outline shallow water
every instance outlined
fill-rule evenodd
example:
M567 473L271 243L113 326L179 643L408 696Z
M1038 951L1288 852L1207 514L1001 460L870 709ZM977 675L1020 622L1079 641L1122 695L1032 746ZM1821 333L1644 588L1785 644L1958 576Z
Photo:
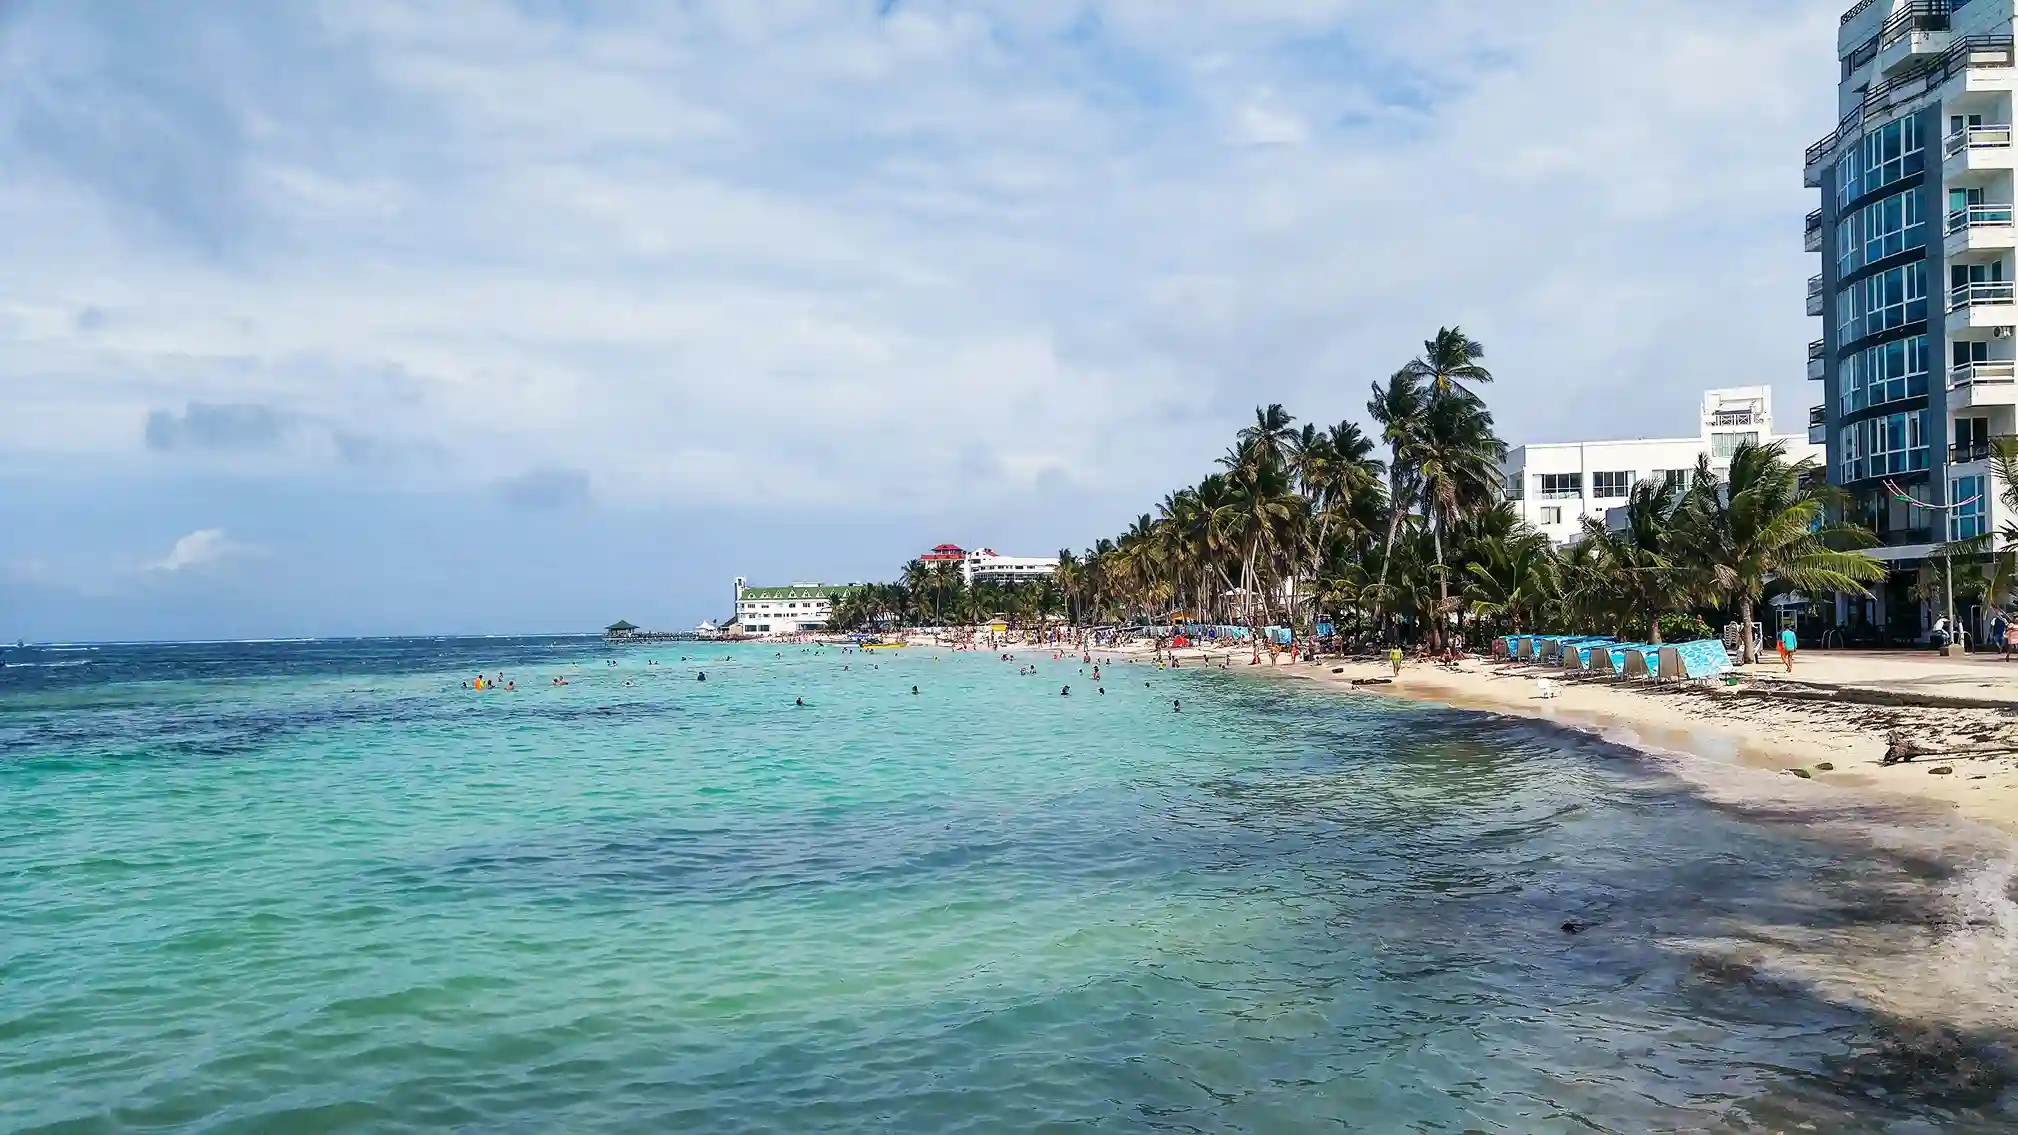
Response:
M1034 678L990 657L911 650L880 656L714 647L697 667L691 646L627 650L613 669L595 642L495 638L0 651L0 1130L154 1130L1237 1131L1997 1131L2018 1118L2007 1035L1882 1014L1749 948L1894 930L1921 942L1989 877L1718 808L1626 749L1529 723L1208 672L1111 665L1104 686L1042 652ZM521 689L477 694L458 681L503 667Z

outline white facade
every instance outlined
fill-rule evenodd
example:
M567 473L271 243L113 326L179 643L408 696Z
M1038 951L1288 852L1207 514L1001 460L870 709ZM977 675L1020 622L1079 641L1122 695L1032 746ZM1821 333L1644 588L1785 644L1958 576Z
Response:
M1942 541L1994 531L2004 519L1988 460L1991 440L2018 433L2018 308L2018 224L2014 224L2014 89L2018 89L2018 51L2013 51L2015 0L1858 0L1839 20L1838 122L1804 157L1804 183L1821 198L1805 225L1807 252L1820 254L1819 271L1808 282L1808 315L1821 318L1820 334L1808 346L1808 377L1821 383L1815 412L1830 450L1830 476L1857 501L1851 516L1879 534L1878 557L1911 564ZM1896 500L1894 489L1920 500L1957 508L1921 508ZM1897 627L1908 620L1880 610L1876 620Z
M851 590L858 585L833 586L813 583L796 583L782 587L747 587L744 579L735 578L735 622L747 634L779 637L825 629L831 612L833 595Z
M1000 555L991 549L984 548L977 551L968 552L962 562L963 577L970 586L978 581L1002 583L1040 580L1054 575L1059 565L1058 557L1020 557Z
M1583 517L1602 519L1608 509L1624 506L1634 483L1640 480L1670 478L1684 483L1705 453L1719 472L1727 471L1729 455L1743 442L1782 443L1791 462L1810 456L1820 465L1824 451L1806 435L1775 434L1770 387L1713 389L1702 396L1696 436L1672 438L1529 444L1511 449L1503 470L1508 498L1530 524L1558 545L1580 537Z

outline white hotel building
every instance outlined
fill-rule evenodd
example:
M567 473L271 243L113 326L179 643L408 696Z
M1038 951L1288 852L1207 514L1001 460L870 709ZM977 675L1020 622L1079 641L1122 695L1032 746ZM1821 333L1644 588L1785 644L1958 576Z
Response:
M1910 571L1938 542L1993 531L2004 519L1987 460L1992 439L2018 432L2018 382L2014 382L2015 251L2013 95L2018 79L2012 34L2018 0L1859 0L1838 21L1839 122L1804 154L1804 181L1821 199L1806 221L1806 250L1821 260L1807 287L1807 314L1821 319L1821 335L1808 345L1808 378L1821 383L1813 413L1828 447L1830 478L1857 497L1857 519L1881 535L1875 554L1901 568L1860 615L1895 636L1913 634L1927 616L1909 596ZM1924 509L1892 500L1888 480L1919 501L1963 506L1952 510Z
M1602 519L1608 509L1624 506L1636 480L1669 478L1683 483L1705 453L1720 474L1728 469L1729 457L1742 442L1782 442L1791 461L1813 455L1819 464L1823 449L1807 435L1775 434L1770 387L1743 387L1706 391L1702 398L1698 434L1679 438L1528 444L1511 449L1503 469L1507 495L1528 522L1558 544L1575 540L1582 532L1580 522L1585 516Z
M1022 557L1001 555L990 548L966 553L962 563L963 576L970 586L977 582L1017 582L1045 579L1055 574L1060 562L1058 557Z
M733 625L748 635L786 636L825 629L831 612L832 596L858 590L861 584L827 585L812 583L797 583L780 587L749 587L742 577L734 579L735 604Z

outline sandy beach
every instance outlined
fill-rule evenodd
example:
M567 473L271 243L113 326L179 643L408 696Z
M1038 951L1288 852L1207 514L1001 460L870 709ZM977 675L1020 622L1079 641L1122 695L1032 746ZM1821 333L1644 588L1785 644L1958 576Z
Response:
M2006 665L1991 658L1946 659L1931 655L1817 652L1800 657L1791 676L1776 661L1739 668L1739 685L1652 682L1586 677L1551 666L1497 663L1472 657L1457 671L1409 660L1397 677L1381 662L1336 660L1250 665L1247 650L1186 649L1177 653L1183 664L1225 666L1259 676L1307 680L1357 696L1394 696L1532 718L1590 732L1648 752L1701 758L1682 771L1721 793L1740 793L1780 807L1793 802L1819 809L1917 805L1955 814L2018 838L2018 660ZM1893 737L1902 737L1926 755L1888 766L1882 763ZM1139 646L1095 653L1141 656L1150 648ZM1551 680L1557 696L1542 697L1539 679Z

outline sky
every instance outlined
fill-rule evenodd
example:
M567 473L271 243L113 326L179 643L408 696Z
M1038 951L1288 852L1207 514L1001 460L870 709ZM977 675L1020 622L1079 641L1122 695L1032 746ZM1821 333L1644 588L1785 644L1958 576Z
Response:
M618 619L673 629L728 614L732 584L884 578L937 542L1041 555L1115 534L1170 490L1197 479L1262 402L1320 424L1363 419L1368 390L1452 323L1485 343L1492 409L1508 442L1689 435L1703 388L1770 383L1784 431L1805 425L1805 289L1803 148L1834 125L1836 0L684 0L0 1L0 641L586 631Z

